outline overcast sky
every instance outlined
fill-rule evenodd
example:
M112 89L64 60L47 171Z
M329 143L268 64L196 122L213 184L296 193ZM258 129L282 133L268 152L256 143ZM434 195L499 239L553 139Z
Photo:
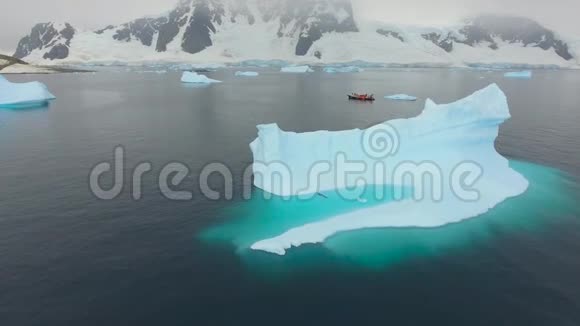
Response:
M580 35L580 24L577 16L580 11L580 0L413 0L353 0L357 15L372 19L426 25L456 22L466 16L478 13L494 13L517 14L536 19L547 26L567 34ZM66 21L78 28L99 28L107 25L120 23L146 15L159 14L173 7L178 0L15 0L2 3L2 16L0 20L0 50L13 50L21 36L28 34L31 27L38 22L57 21Z

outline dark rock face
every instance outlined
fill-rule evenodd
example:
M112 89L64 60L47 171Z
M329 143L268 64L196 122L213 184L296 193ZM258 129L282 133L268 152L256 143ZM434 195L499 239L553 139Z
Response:
M179 34L180 29L188 22L187 15L191 9L191 5L186 1L182 1L175 9L170 12L165 23L160 25L158 38L156 46L156 51L161 52L166 51L168 44L173 41L175 37Z
M452 52L453 48L453 44L454 40L451 35L447 35L444 37L441 35L437 33L433 32L434 33L422 34L423 38L434 43L436 45L443 49L447 52Z
M324 33L335 32L339 33L352 32L358 32L358 28L354 20L353 12L351 2L343 0L324 1L296 0L286 2L286 8L282 17L280 29L278 35L280 36L281 29L285 27L290 23L294 23L294 28L299 28L300 32L298 42L294 53L299 56L304 56L315 42L322 38ZM336 14L341 13L342 17Z
M192 16L186 29L182 42L182 48L185 52L192 53L197 53L212 45L211 34L216 32L216 29L211 21L215 20L217 24L221 24L221 18L223 14L223 7L219 10L212 12L206 3L200 3L195 8Z
M322 37L323 34L319 26L313 24L308 31L300 35L298 42L296 47L295 54L299 56L302 56L306 55L311 46Z
M121 41L129 42L133 39L139 40L143 45L148 46L152 46L153 37L159 29L159 25L162 23L163 19L159 19L141 18L126 24L122 25L120 29L117 29L116 34L112 36L115 39Z
M105 31L110 30L115 28L116 27L112 25L108 25L108 26L102 29L95 31L96 34L100 34L99 35L104 33Z
M381 35L388 37L393 37L401 41L401 42L405 42L404 38L397 32L382 29L378 29L376 32Z
M223 2L218 0L182 0L167 16L156 18L140 18L117 28L113 38L120 41L129 42L133 40L138 40L145 46L155 46L156 51L163 52L167 50L167 45L173 41L184 27L185 28L181 41L182 50L189 53L197 53L212 45L211 35L217 32L215 25L221 25L224 21L226 13ZM233 2L234 9L230 18L231 22L235 23L243 17L247 18L248 23L253 24L256 20L250 13L244 2ZM154 36L158 33L156 44L152 44Z
M69 54L69 50L68 46L62 44L58 44L51 48L51 50L43 55L43 58L52 60L57 59L63 59L67 58Z
M552 49L561 57L566 60L570 60L574 57L570 54L568 46L564 41L557 39L553 31L547 29L536 22L527 18L489 15L483 15L475 18L467 23L463 28L459 30L458 35L449 34L443 35L436 33L422 34L423 38L432 42L446 51L450 53L453 49L453 43L459 43L471 46L475 46L482 43L487 43L491 49L497 50L499 47L495 39L510 43L520 43L527 47L538 47L544 50L548 50Z
M70 24L65 23L63 28L59 31L54 23L41 23L34 26L31 31L30 35L23 38L19 42L14 56L17 58L23 58L27 56L34 50L48 48L52 48L50 51L44 54L45 59L61 59L64 52L63 48L66 48L66 53L65 57L68 56L68 47L70 46L70 42L75 34L75 29ZM57 45L59 49L52 51Z

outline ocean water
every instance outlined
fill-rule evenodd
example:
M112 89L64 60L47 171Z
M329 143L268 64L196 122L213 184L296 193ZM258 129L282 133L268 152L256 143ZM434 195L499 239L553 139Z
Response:
M204 88L180 84L178 72L161 74L109 70L93 74L8 76L11 81L42 80L57 98L46 108L0 109L0 325L145 325L320 324L473 325L576 325L580 323L580 190L578 183L580 176L580 72L571 71L536 71L532 80L503 79L503 72L432 69L372 69L358 74L327 74L289 75L261 68L259 78L234 77L235 70L222 69L207 75L224 83ZM322 245L300 247L281 257L246 250L251 241L291 226L357 208L362 203L346 203L335 200L286 201L256 197L248 201L241 200L242 172L253 161L248 145L256 136L256 124L277 122L284 130L302 131L362 128L390 119L417 116L428 96L439 103L454 101L494 82L499 84L508 97L513 118L502 126L496 147L532 183L527 194L505 202L487 214L462 223L436 229L376 229L339 234ZM97 163L112 162L114 149L120 145L125 149L125 172L130 172L139 162L151 162L154 171L144 176L142 200L131 199L131 178L125 178L122 195L111 201L98 200L89 190L89 172ZM234 200L211 201L203 197L195 181L206 164L213 162L225 163L234 173ZM189 178L178 188L194 192L191 201L171 201L161 195L155 175L169 162L181 162L190 168ZM372 104L346 101L347 92L372 92L379 100ZM417 102L382 101L382 95L404 93L419 97ZM224 188L218 180L212 180L213 187Z

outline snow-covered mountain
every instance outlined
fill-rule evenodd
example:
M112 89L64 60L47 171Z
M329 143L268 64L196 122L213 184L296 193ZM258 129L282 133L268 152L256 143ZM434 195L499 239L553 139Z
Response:
M83 62L138 62L161 61L188 62L232 62L254 59L271 60L276 59L297 62L345 62L357 60L394 64L452 66L483 64L520 64L577 67L579 62L573 47L554 32L527 18L485 15L474 18L459 26L446 28L420 28L356 21L350 0L181 0L174 9L160 16L140 18L124 24L91 31L77 29L67 23L44 23L34 26L30 34L20 41L14 56L34 62L70 63Z

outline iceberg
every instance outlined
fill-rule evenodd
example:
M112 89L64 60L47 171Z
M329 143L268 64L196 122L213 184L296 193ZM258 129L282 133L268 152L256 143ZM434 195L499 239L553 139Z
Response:
M394 94L396 95L391 95L385 96L385 99L395 100L404 101L416 101L417 99L417 97L405 94Z
M522 71L518 72L508 72L504 74L504 77L509 78L528 79L532 78L532 71Z
M300 197L332 192L337 193L343 198L355 201L361 198L361 189L389 186L396 192L400 189L412 189L412 196L402 196L397 200L387 200L372 207L367 207L290 228L277 235L254 242L250 249L284 255L288 249L306 244L322 243L338 233L373 228L434 228L463 221L484 214L509 198L523 194L528 188L528 180L510 167L508 160L497 152L494 145L502 123L511 117L506 96L495 83L457 102L439 105L428 99L422 113L414 118L393 120L362 130L358 129L343 131L320 131L304 133L284 132L276 124L258 125L258 138L250 144L254 159L254 185L267 193L283 197Z
M313 72L313 71L308 65L305 65L301 66L291 66L283 67L281 68L281 72L288 73L304 73Z
M42 83L35 81L36 82L18 83L12 83L0 75L0 107L5 108L12 108L31 107L47 105L49 100L55 99L55 96L49 92L48 88Z
M197 83L206 84L217 83L221 83L221 81L211 79L204 75L194 72L186 71L182 73L181 82L188 83Z
M364 71L363 69L358 67L354 66L336 67L330 66L324 68L323 71L327 73L356 73Z
M235 76L250 77L255 77L259 75L259 73L258 72L248 71L237 71L235 74Z

